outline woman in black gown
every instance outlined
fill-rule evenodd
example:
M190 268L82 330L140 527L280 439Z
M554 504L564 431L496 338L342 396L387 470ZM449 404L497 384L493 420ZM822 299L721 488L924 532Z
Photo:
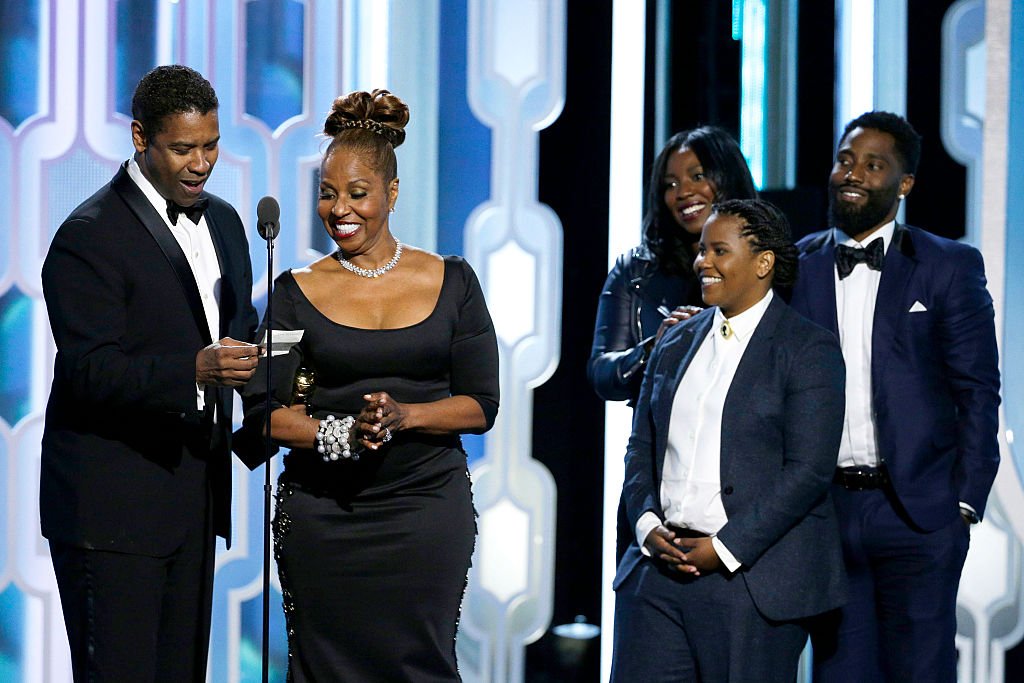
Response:
M290 448L278 485L273 534L289 635L289 681L457 681L455 633L476 533L466 458L458 434L484 432L492 426L498 407L497 344L478 279L464 259L443 257L399 243L390 231L388 218L399 193L394 147L402 143L409 108L387 90L338 97L323 129L330 142L322 160L318 213L338 250L306 267L277 277L273 306L273 329L305 330L301 342L274 362L271 428L274 442ZM263 432L266 380L256 376L245 391L245 431ZM291 404L292 380L299 366L315 371L315 385L309 407Z

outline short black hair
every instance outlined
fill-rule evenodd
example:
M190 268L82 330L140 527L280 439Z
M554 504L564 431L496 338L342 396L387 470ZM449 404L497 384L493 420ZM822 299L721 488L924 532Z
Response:
M839 144L841 145L851 131L858 127L868 129L872 129L887 133L894 138L896 154L900 157L904 173L912 175L916 174L921 154L921 137L908 121L903 117L893 113L884 111L871 111L860 115L849 122L844 129Z
M786 288L791 287L796 282L799 264L799 253L792 239L789 223L785 215L774 205L767 201L759 199L733 199L713 204L714 214L735 216L745 223L740 233L742 237L748 238L754 253L772 251L775 256L773 286Z
M219 103L212 85L198 72L184 65L161 65L148 72L137 84L132 100L132 118L139 121L145 134L150 137L162 131L165 118L175 114L190 112L205 114L218 109Z
M688 248L697 238L680 230L664 201L666 167L670 155L684 146L694 152L716 192L715 200L755 198L757 194L751 174L739 146L730 134L718 126L702 126L694 129L677 132L666 142L653 163L647 188L645 214L643 220L643 241L654 254L660 267L672 270L673 264L687 271L693 254Z

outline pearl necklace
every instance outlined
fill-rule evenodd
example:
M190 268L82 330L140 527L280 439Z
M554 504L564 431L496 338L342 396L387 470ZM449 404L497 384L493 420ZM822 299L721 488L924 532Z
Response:
M403 245L396 239L396 249L394 255L387 263L380 267L371 270L362 268L352 263L343 257L340 250L333 253L333 257L347 270L359 276L366 278L377 278L394 268L397 264L402 254Z

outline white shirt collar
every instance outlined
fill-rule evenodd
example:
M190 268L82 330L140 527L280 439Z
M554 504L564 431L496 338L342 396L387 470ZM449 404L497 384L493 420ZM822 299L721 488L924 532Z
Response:
M164 220L167 225L171 225L169 218L167 216L167 199L163 197L155 187L143 173L135 158L133 157L128 160L127 169L129 175Z
M895 227L895 220L892 220L882 226L871 233L861 242L857 241L838 228L834 228L834 238L837 245L844 245L854 247L864 247L878 237L883 238L883 253L886 253L894 235Z
M769 289L763 298L748 309L728 319L734 335L741 341L745 340L756 328L774 297L773 290ZM716 308L713 330L717 330L726 319L721 310Z

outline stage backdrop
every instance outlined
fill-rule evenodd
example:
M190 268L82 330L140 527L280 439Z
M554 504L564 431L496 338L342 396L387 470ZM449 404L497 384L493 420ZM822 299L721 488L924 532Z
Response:
M64 216L110 178L130 153L130 97L137 79L156 64L178 62L197 68L210 79L220 96L221 156L208 188L234 204L249 227L257 306L264 307L267 284L265 245L254 229L255 204L263 195L275 195L283 210L274 271L306 264L332 247L315 216L320 126L334 96L355 89L389 88L407 101L413 113L406 144L398 150L402 191L392 225L403 242L467 256L479 274L496 321L502 357L502 412L491 435L465 440L473 466L481 532L462 620L462 668L467 680L500 681L522 678L523 647L548 627L552 586L554 486L546 470L530 457L531 392L557 365L562 230L554 214L536 201L537 133L557 117L563 102L564 10L562 1L420 0L5 0L0 3L0 275L0 475L4 522L0 527L0 681L63 681L71 678L59 599L37 513L40 439L54 353L41 296L39 273L50 239ZM259 680L261 619L262 473L235 466L234 546L217 554L210 675L214 682ZM271 680L283 681L286 652L276 573L273 569Z
M481 277L496 323L502 357L502 411L488 437L468 439L481 531L462 620L461 665L466 681L520 681L523 676L523 646L544 632L550 619L556 494L549 473L530 456L532 392L559 363L562 231L558 217L537 201L537 133L558 117L564 99L564 0L0 0L0 417L0 680L63 683L71 678L61 611L45 542L38 533L39 445L54 353L40 292L39 271L51 237L64 216L108 179L131 151L128 128L130 96L137 78L158 63L184 62L206 74L221 96L222 155L208 188L234 204L250 229L256 303L262 308L268 282L263 245L254 228L255 204L263 195L277 196L283 211L276 270L305 264L330 248L314 216L321 120L335 95L356 88L388 87L410 102L413 117L407 142L399 151L402 192L393 226L403 241L468 257ZM974 534L960 599L961 681L1002 681L1004 651L1020 641L1023 629L1024 456L1014 451L1013 431L1024 431L1024 365L1008 351L1024 336L1024 301L1019 296L1024 263L1024 9L1023 0L964 0L950 9L943 78L947 88L945 142L971 170L969 239L984 251L997 311L1004 368L1003 463L988 519ZM250 474L239 464L235 470L235 546L218 554L210 668L212 682L259 680L263 471ZM285 640L274 571L271 680L284 680ZM642 0L617 0L616 10L642 7ZM864 0L855 6L892 7L898 2Z

